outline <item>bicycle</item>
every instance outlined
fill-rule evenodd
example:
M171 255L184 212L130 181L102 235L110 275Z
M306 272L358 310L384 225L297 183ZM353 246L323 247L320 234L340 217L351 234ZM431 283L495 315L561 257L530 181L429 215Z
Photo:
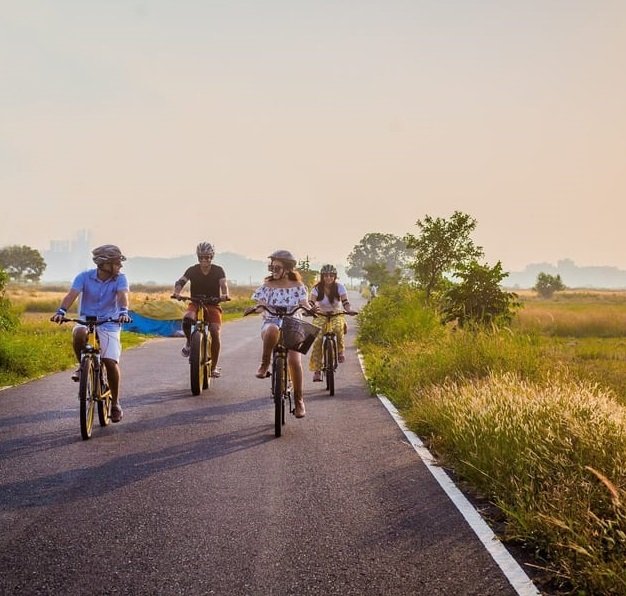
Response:
M343 315L355 316L359 312L351 311L343 311L341 312L331 313L317 312L318 316L322 316L326 319L323 324L322 351L322 367L321 371L326 383L326 388L329 392L330 396L334 396L335 392L335 375L338 365L338 349L336 332L332 329L331 320L335 317Z
M291 309L284 307L271 307L260 304L244 312L244 316L251 314L261 308L273 317L278 318L279 336L278 341L273 349L272 356L271 381L271 391L274 404L274 428L276 437L280 437L286 421L286 413L287 403L290 414L295 415L295 399L292 401L293 389L289 372L287 355L290 349L305 354L308 350L319 332L318 328L293 316L300 310L314 316L315 312L300 305Z
M210 387L212 358L211 353L211 337L206 309L206 305L216 305L225 300L220 297L209 297L201 295L193 296L181 296L171 295L172 299L189 302L198 305L197 317L191 331L189 360L190 368L190 384L192 395L196 396Z
M111 322L120 323L117 319L109 319L98 321L96 317L88 316L83 319L62 318L62 323L73 322L87 327L87 335L86 342L81 351L79 388L78 393L80 408L80 427L82 439L87 441L92 434L96 405L100 427L107 427L111 421L112 394L107 381L106 367L102 362L100 352L100 346L97 327L105 323Z

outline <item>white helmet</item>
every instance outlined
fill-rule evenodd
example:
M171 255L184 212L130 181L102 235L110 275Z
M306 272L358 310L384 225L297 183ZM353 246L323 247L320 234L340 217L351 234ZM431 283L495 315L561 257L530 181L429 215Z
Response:
M196 248L196 253L198 257L203 256L207 256L213 259L215 252L212 244L208 242L200 242Z
M96 265L102 265L108 262L117 260L121 261L125 261L126 257L122 254L120 249L116 245L106 244L93 249L92 253L93 261Z
M285 250L277 250L268 256L269 259L281 261L287 269L292 269L296 267L297 261L293 254L289 251Z

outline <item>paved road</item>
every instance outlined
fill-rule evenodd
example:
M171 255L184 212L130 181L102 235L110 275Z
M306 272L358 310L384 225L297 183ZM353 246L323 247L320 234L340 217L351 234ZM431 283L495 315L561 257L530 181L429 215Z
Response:
M307 416L301 421L289 416L283 437L274 439L269 380L254 379L260 349L258 317L228 323L223 330L223 376L199 397L190 396L187 363L180 355L181 339L158 339L123 354L124 420L103 430L96 425L91 441L80 439L75 385L66 371L0 393L0 594L356 594L495 595L516 593L412 449L379 401L367 393L350 332L347 359L337 378L337 393L332 399L307 374L306 391Z

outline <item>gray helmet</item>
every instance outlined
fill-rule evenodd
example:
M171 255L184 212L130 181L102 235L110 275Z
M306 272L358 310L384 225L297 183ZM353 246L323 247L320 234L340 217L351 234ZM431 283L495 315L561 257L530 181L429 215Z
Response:
M125 261L126 257L122 254L120 249L116 245L106 244L93 249L92 254L94 263L99 266L111 261Z
M213 258L215 254L214 248L212 244L208 242L200 242L196 248L196 253L198 257L202 255L203 256L208 256Z
M277 250L268 256L269 259L274 260L279 260L284 264L286 268L291 269L295 268L297 261L293 254L289 251L285 250Z
M324 265L323 265L320 271L320 275L324 275L325 273L329 273L335 275L333 276L337 276L337 271L336 267L330 264L326 264Z

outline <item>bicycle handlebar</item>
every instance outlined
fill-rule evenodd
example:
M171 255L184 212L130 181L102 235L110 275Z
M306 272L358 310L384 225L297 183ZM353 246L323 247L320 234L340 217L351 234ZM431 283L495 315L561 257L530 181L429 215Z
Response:
M171 295L170 298L181 301L185 301L194 303L198 305L216 305L221 302L230 301L231 299L230 297L222 298L224 297L205 296L201 295L195 296L183 296Z
M272 307L262 304L257 305L245 310L242 316L246 316L255 312L259 309L265 310L267 312L271 315L277 317L282 318L286 316L292 316L300 310L312 316L316 316L316 312L301 305L291 309L287 307L276 306Z
M327 318L330 319L337 316L344 315L355 316L359 314L358 311L342 311L338 312L331 313L317 312L318 316L322 316Z
M68 318L64 317L60 323L73 322L87 326L93 325L94 326L99 326L103 324L111 322L116 323L122 324L119 319L108 318L103 320L98 321L94 320L86 320L74 318ZM128 322L132 322L131 318Z

